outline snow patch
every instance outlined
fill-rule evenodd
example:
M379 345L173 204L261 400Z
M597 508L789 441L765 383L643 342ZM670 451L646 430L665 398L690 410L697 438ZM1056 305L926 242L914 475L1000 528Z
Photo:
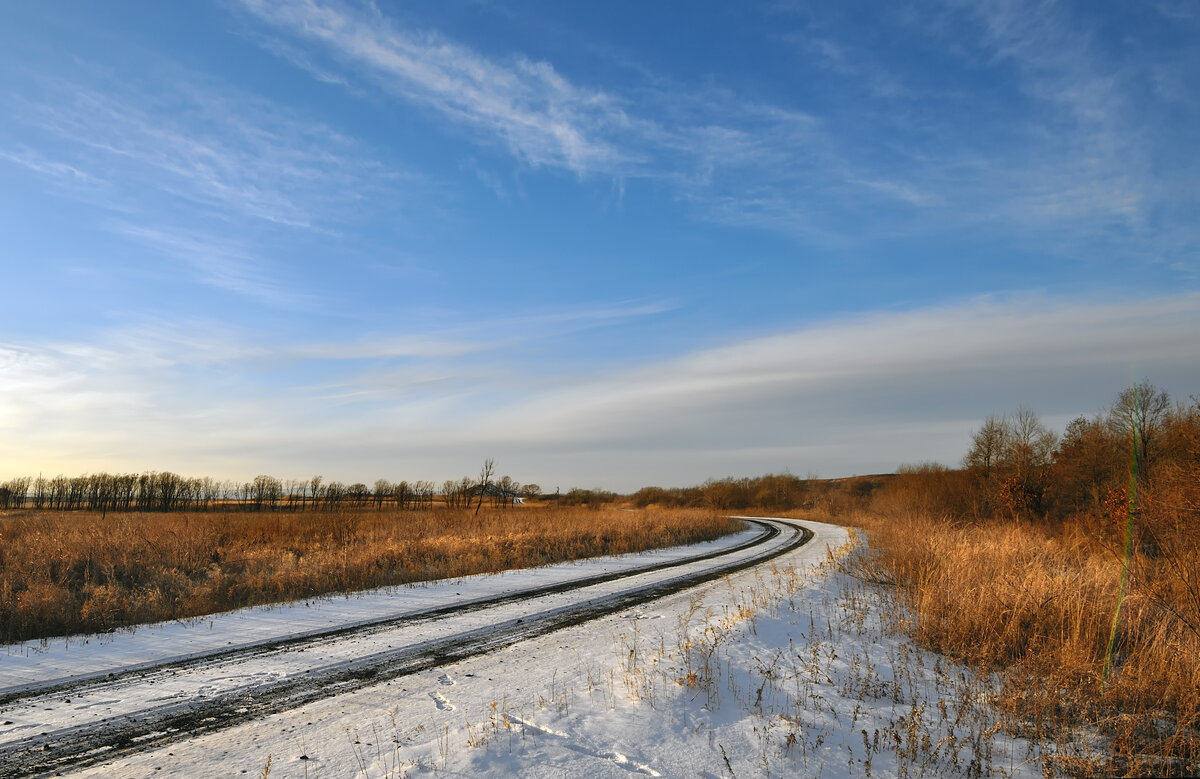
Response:
M647 765L631 761L627 756L615 751L592 748L573 739L566 733L538 726L511 715L506 718L511 722L520 726L523 732L530 732L536 735L550 736L562 740L564 748L589 756L609 761L618 766L631 772L660 778L662 774L654 770Z
M811 543L776 560L623 612L424 672L362 688L238 726L118 759L82 772L87 777L262 775L270 756L321 755L310 776L402 777L430 772L446 777L551 777L626 773L649 776L975 776L1040 777L1044 758L1063 746L1037 744L1007 735L1009 725L988 703L993 681L917 648L897 631L901 615L891 592L841 572L838 560L853 552L854 534L842 527L805 522L817 535ZM476 592L502 590L525 573L490 578ZM372 651L369 640L356 653Z
M456 707L447 700L441 693L435 691L428 694L431 699L432 699L439 710L448 711L453 711Z

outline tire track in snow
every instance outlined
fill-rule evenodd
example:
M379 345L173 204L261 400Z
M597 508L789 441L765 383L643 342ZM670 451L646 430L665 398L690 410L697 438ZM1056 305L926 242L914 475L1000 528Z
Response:
M145 678L147 674L168 669L178 671L209 664L217 660L263 656L285 648L302 649L307 646L337 638L383 631L402 624L414 624L444 616L463 614L548 594L567 592L648 572L666 570L741 552L768 542L781 531L760 518L740 518L760 526L761 533L733 546L692 556L544 585L522 589L504 594L468 600L379 619L373 619L248 643L155 661L124 666L118 671L102 671L0 689L0 707L38 695L59 694L68 695L78 688L93 687L97 681L116 682L129 678Z
M608 761L630 772L659 778L663 775L647 765L630 760L627 756L614 750L595 749L579 742L567 733L536 725L513 715L505 714L506 718L511 722L519 725L524 733L541 736L548 736L559 740L564 747L578 753Z
M440 624L485 608L501 614L504 608L573 593L578 596L574 602L556 605L406 646L392 647L343 660L318 662L286 675L244 674L243 681L225 689L213 688L206 695L163 695L161 704L139 711L120 713L73 726L43 728L39 733L4 745L4 730L0 727L0 775L44 775L106 762L119 756L222 729L319 700L506 647L520 641L611 614L763 562L797 548L813 537L811 531L789 522L754 519L767 532L738 547L638 569L601 575L452 607L209 655L91 680L74 680L62 685L9 694L0 705L0 720L9 720L15 708L32 711L62 704L66 689L74 696L90 694L121 700L123 691L165 682L177 682L179 676L269 659L278 662L311 650L314 655L338 642L354 642L419 622ZM588 591L623 579L653 579L613 593L597 594L587 599ZM672 569L711 562L699 570L675 573ZM443 684L454 681L445 674Z

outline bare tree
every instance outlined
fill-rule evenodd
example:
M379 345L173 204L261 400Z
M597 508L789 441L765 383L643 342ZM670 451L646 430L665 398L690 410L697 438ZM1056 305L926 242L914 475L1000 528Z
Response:
M1107 489L1122 482L1122 471L1127 461L1122 455L1123 443L1110 424L1100 416L1090 420L1081 416L1068 423L1053 456L1051 487L1052 507L1060 517L1084 509L1097 514L1103 513Z
M251 486L251 495L257 511L262 510L264 506L273 508L283 493L283 485L279 479L266 475L258 475Z
M184 478L170 471L156 474L152 481L155 498L151 503L153 508L161 511L168 512L176 509L185 501L184 488Z
M448 508L453 508L458 506L458 482L451 480L444 480L441 490L444 502Z
M407 508L412 496L411 488L409 484L406 480L402 480L393 484L393 495L398 509L403 510Z
M1010 420L1008 426L1009 437L1007 458L1021 476L1049 464L1051 454L1057 442L1057 436L1045 427L1035 412L1028 408L1022 407Z
M307 482L304 480L288 479L284 484L283 489L283 498L286 502L286 506L288 510L293 510L299 500L299 504L302 508L307 490Z
M210 477L204 477L202 484L202 499L206 509L212 507L219 497L220 491L220 486L218 482Z
M496 484L497 492L495 499L496 503L506 508L510 506L521 485L506 474L498 480Z
M986 478L990 477L993 471L1000 463L1008 447L1008 429L1007 420L1003 417L998 419L994 416L989 416L979 430L972 435L972 447L964 459L964 467L980 472Z
M357 482L346 488L347 497L351 499L353 506L361 506L365 504L367 496L370 494L370 489L363 483Z
M321 496L321 485L324 478L320 475L314 475L309 481L312 503L312 507L314 511L317 509L319 500Z
M381 510L385 500L392 497L393 489L392 483L386 479L378 479L374 485L373 495L376 502L376 506L377 510Z
M4 497L3 503L0 503L0 508L23 508L25 503L25 499L29 489L32 479L28 477L19 477L10 480L0 487L0 492Z
M1010 417L988 417L981 428L972 435L972 447L963 460L964 467L975 475L971 501L977 516L1003 508L1014 517L1036 514L1042 509L1051 456L1058 437L1045 427L1035 412L1023 407Z
M48 497L48 482L40 473L33 483L33 500L34 508L39 509L44 507Z
M1148 479L1149 467L1152 454L1156 454L1157 440L1163 429L1170 406L1169 394L1145 380L1121 392L1111 411L1110 422L1115 430L1131 440L1132 455L1140 477Z
M494 462L493 458L487 458L482 469L481 469L478 487L479 493L475 513L477 517L481 507L485 493L490 485L494 472Z
M327 507L331 505L337 507L345 496L347 491L345 485L338 481L332 481L324 489L324 499Z
M410 485L410 489L415 508L428 508L432 506L433 502L433 497L436 491L436 486L433 482L425 480L417 480Z
M476 483L471 477L463 477L458 480L448 480L444 483L442 488L447 507L452 508L470 508L470 504L475 497Z

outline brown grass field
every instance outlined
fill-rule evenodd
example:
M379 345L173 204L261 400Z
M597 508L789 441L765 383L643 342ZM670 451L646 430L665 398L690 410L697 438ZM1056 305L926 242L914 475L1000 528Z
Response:
M1106 681L1104 667L1121 569L1120 546L1108 535L1080 524L1049 526L1007 521L954 522L925 515L891 516L860 514L847 522L866 529L875 557L864 569L865 576L896 586L907 611L896 618L923 646L966 662L983 672L1000 672L1004 687L998 701L1016 731L1062 743L1085 727L1106 736L1109 754L1098 762L1064 760L1061 766L1070 775L1190 775L1200 763L1200 548L1191 528L1160 528L1153 547L1143 546L1133 557L1129 589L1117 627L1113 664Z
M0 513L0 643L110 629L140 623L194 617L235 608L383 586L474 574L705 541L736 530L741 524L708 510L637 510L529 506L486 510L476 517L469 510L437 508L418 512L368 508L315 512L94 513L21 510Z
M998 704L1011 731L1060 745L1056 767L1069 775L1188 775L1200 770L1200 474L1200 448L1190 443L1176 459L1159 461L1154 483L1140 490L1127 589L1108 656L1122 569L1124 515L1132 504L1119 489L1120 470L1100 482L1109 497L1097 508L1083 499L1038 513L1000 502L990 514L980 496L1004 481L985 481L970 469L916 468L892 476L820 481L783 476L713 482L697 488L641 491L630 501L644 509L546 504L487 510L478 517L463 509L399 510L388 505L314 512L212 510L201 513L0 512L0 642L108 630L141 622L186 618L249 605L709 540L739 526L722 515L731 512L810 518L865 529L869 554L851 572L894 589L901 605L894 624L922 645L1002 680ZM1064 455L1048 471L1047 496L1074 483ZM1089 751L1076 748L1089 732L1102 736Z

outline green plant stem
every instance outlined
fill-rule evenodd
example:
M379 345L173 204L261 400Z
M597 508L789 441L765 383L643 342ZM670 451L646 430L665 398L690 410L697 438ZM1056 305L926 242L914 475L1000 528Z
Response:
M1127 589L1132 549L1135 509L1137 497L1138 465L1140 442L1135 424L1131 433L1131 450L1130 483L1127 507L1123 558L1118 593L1108 640L1102 676L1102 690L1107 688L1112 663L1112 659L1122 605Z

